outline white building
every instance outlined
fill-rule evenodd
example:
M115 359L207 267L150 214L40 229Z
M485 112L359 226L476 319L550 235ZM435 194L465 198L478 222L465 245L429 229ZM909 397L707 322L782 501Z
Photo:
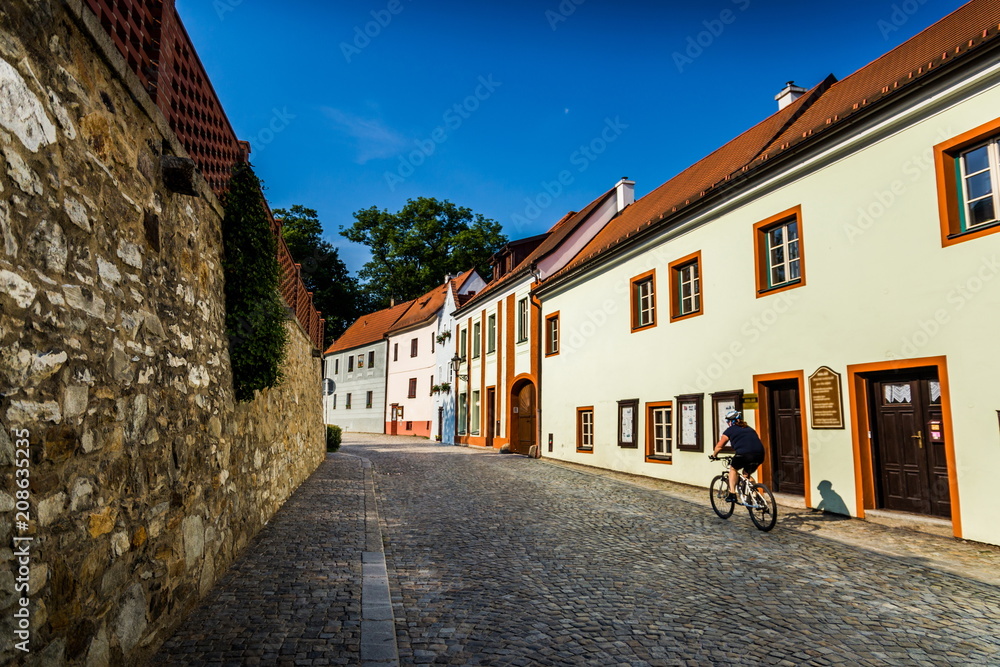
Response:
M384 429L387 434L433 437L440 435L444 426L444 410L439 410L442 391L441 383L449 383L449 368L441 368L437 337L446 329L445 323L450 322L448 304L454 304L459 294L465 294L482 286L484 282L474 270L469 270L457 277L447 276L443 284L411 302L409 309L386 331L389 359Z
M406 302L359 318L324 354L324 411L326 423L340 426L344 431L383 433L385 425L386 387L388 366L386 333L409 308L413 302Z
M928 515L950 526L955 536L1000 545L1000 526L994 510L1000 391L996 350L1000 315L1000 71L1000 3L975 0L843 81L828 79L803 94L786 89L778 112L643 198L610 223L570 263L535 290L547 326L543 361L542 434L553 439L553 458L705 486L719 467L706 459L720 431L719 417L729 406L743 407L769 448L762 479L780 492L800 496L807 506L860 517L879 511ZM744 399L751 393L759 396L759 407Z

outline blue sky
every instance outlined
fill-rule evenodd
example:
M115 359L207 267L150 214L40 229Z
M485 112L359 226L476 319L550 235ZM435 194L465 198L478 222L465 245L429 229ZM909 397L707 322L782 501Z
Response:
M301 204L318 210L327 236L353 272L367 259L366 249L349 243L337 232L352 223L354 211L374 206L396 212L412 196L445 198L500 222L511 239L542 233L569 210L579 210L625 175L636 181L636 194L640 197L778 109L773 98L789 79L808 89L831 73L841 79L964 4L957 0L861 1L716 0L696 3L593 0L518 0L471 2L452 0L362 0L346 3L314 0L177 0L177 7L238 136L253 143L252 161L274 208ZM555 184L564 170L572 175L568 186Z

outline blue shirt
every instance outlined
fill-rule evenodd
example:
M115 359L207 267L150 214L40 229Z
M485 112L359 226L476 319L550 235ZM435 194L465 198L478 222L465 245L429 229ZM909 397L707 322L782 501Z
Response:
M757 454L763 456L765 452L764 447L758 435L754 429L748 426L742 427L734 424L725 430L723 435L728 437L729 443L738 455L748 455Z

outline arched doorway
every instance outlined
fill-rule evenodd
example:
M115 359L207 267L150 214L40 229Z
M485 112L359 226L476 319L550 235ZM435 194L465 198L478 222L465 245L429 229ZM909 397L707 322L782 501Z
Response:
M511 436L511 451L528 456L532 446L536 445L536 392L535 387L529 380L515 386L513 391L511 404L513 409Z

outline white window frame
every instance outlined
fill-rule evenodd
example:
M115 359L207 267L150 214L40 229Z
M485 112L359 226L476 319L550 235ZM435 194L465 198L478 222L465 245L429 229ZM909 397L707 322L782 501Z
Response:
M579 424L580 434L579 449L589 451L593 450L594 444L594 410L581 410L578 412L579 416Z
M526 297L519 300L517 304L517 320L518 324L517 335L517 343L523 343L528 341L528 298Z
M764 233L766 240L766 262L768 287L773 288L795 283L801 281L801 244L798 218L793 218L767 228ZM775 280L775 273L778 268L783 268L785 272L785 279L779 282ZM784 259L779 263L774 263L774 253L781 248ZM778 230L782 230L782 240L778 243L773 242L775 234ZM794 226L795 230L795 238L791 239L789 233L789 229ZM792 264L798 268L798 274L792 278ZM794 258L790 250L793 243L795 247Z
M974 231L988 227L1000 222L1000 137L995 137L986 142L964 151L959 155L961 202L961 220L962 232ZM972 177L988 172L990 177L991 193L973 200L969 198L968 182ZM994 217L990 220L973 225L970 224L972 203L992 198ZM970 174L966 169L966 156L985 147L987 151L987 168Z
M655 294L653 277L651 276L635 283L636 296L637 300L636 323L636 328L647 327L655 323Z
M471 417L471 423L470 430L472 434L478 435L480 432L480 398L481 392L477 390L472 392Z
M701 284L699 262L694 261L677 268L678 302L678 316L684 316L699 312L701 307L700 282ZM691 292L689 296L685 296L684 289L686 285L691 285Z
M671 405L650 408L652 417L651 421L652 455L656 457L668 459L672 457L673 441L673 411ZM664 414L668 418L664 421L659 420Z

